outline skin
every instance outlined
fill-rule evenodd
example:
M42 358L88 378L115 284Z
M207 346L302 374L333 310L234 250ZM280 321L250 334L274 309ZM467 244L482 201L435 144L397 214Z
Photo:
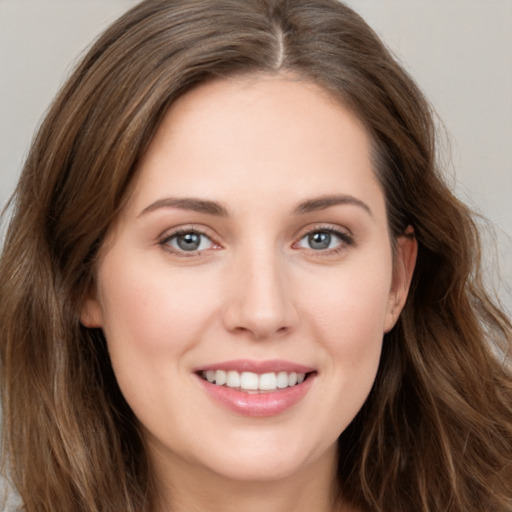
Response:
M336 439L358 412L372 387L378 367L383 335L393 327L406 298L416 254L415 240L400 238L393 261L384 198L371 162L368 136L361 123L346 109L316 85L284 76L254 76L211 82L194 89L171 106L144 157L127 204L105 243L97 268L97 289L83 306L82 323L104 329L115 373L124 396L141 422L160 490L160 510L193 511L331 511L337 456ZM245 417L220 405L203 391L193 370L199 366L234 359L282 359L314 367L317 374L305 398L281 414L265 418ZM177 229L202 231L200 251L182 251L172 235ZM197 198L217 203L225 210L222 215L190 209L190 204L164 204L167 199ZM344 195L343 203L297 211L298 204L332 195ZM307 234L338 230L327 249L313 248Z

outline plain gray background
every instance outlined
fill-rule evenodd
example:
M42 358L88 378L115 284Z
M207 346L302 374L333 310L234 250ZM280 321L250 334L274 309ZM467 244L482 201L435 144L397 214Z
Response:
M495 224L502 267L499 288L505 304L511 309L512 301L506 289L512 279L512 0L348 0L348 4L357 10L380 35L423 89L443 121L451 144L450 152L445 144L441 146L449 180L459 196ZM14 186L35 129L54 95L88 44L112 21L136 2L132 0L0 0L0 207L4 205Z

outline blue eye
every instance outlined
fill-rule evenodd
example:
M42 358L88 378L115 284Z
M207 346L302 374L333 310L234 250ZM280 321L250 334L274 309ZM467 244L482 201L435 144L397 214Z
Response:
M186 231L175 233L162 241L161 244L169 247L176 252L193 252L211 249L214 245L213 241L206 235L196 231L190 230L192 231Z
M344 245L350 245L352 241L348 235L330 230L318 230L308 233L299 240L298 245L299 247L309 249L316 251L322 251L340 248Z

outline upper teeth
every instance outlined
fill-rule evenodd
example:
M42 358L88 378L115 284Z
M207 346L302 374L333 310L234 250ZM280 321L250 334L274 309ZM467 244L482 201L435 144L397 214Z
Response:
M281 389L299 384L305 380L305 373L285 372L259 374L251 372L244 372L216 370L203 371L201 376L209 382L219 385L225 385L232 388L239 388L243 390L266 391Z

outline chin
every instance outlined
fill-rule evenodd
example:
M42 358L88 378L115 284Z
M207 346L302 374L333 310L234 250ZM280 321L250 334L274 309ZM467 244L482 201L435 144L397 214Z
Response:
M209 453L203 463L211 471L222 477L236 481L244 481L265 482L282 480L301 473L309 466L326 457L335 457L337 442L332 446L317 445L308 447L306 443L297 441L298 436L294 438L294 434L288 434L288 440L276 439L271 441L265 436L253 439L251 443L240 444L235 442L219 447L217 453ZM228 450L224 447L229 446Z
M300 472L305 465L305 461L289 460L285 458L275 457L271 460L234 460L222 466L217 465L210 466L210 470L217 474L217 475L226 479L241 482L265 482L280 481L288 478Z

